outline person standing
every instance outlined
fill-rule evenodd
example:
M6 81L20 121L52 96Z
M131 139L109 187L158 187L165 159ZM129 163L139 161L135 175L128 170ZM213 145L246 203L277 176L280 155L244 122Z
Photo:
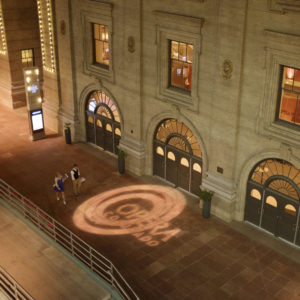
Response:
M53 187L56 192L57 196L57 201L61 200L60 199L60 194L63 201L64 205L66 205L66 203L64 191L64 187L63 182L65 177L63 176L58 172L56 172L55 181Z
M72 169L70 173L71 175L73 186L73 190L75 195L78 196L80 194L81 180L80 175L80 171L77 165L75 164L74 164Z

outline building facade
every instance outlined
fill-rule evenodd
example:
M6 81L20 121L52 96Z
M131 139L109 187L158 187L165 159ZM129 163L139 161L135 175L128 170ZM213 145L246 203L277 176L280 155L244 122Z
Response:
M46 126L62 134L64 123L71 123L72 138L77 142L88 142L116 155L118 146L127 153L126 166L129 171L139 175L143 174L157 176L191 193L197 194L199 185L215 192L211 211L225 221L245 220L292 243L300 245L300 97L300 4L298 0L234 0L226 1L214 0L154 1L132 0L128 1L68 0L38 0L32 4L37 10L43 73L43 106ZM2 0L2 51L0 56L2 60L10 56L10 48L7 41L7 52L3 51L5 36L8 42L8 29L4 7ZM9 93L1 89L1 100L9 99Z

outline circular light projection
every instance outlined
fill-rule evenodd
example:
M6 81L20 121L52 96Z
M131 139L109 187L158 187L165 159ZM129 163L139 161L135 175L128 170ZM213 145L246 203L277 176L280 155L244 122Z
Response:
M74 214L73 219L75 225L82 230L95 234L108 235L116 235L133 234L153 229L168 223L182 212L185 206L185 198L183 194L174 188L155 185L134 185L111 190L95 196L88 200L78 207Z

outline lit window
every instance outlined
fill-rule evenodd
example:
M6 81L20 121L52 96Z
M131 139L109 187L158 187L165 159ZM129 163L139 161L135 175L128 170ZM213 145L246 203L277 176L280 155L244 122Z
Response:
M193 166L193 170L199 173L201 173L201 167L198 163L194 163Z
M167 156L168 158L169 159L173 161L175 161L175 156L173 152L169 151Z
M277 200L272 196L268 196L266 200L266 203L270 205L270 206L277 207Z
M89 102L88 107L89 111L95 112L94 111L96 106L96 100L94 99L90 99Z
M21 50L21 58L23 67L30 67L34 66L34 62L33 49L23 49L25 50Z
M281 66L281 83L279 89L279 97L277 113L277 119L293 124L300 125L300 70L291 67Z
M181 158L181 162L180 160L181 165L186 166L184 167L189 167L189 161L185 158Z
M96 123L98 127L102 127L102 122L99 120L98 119Z
M288 215L289 214L293 216L296 216L296 209L293 205L289 204L288 203L285 207L285 211Z
M94 120L93 117L89 116L88 117L88 123L93 124L94 124Z
M169 86L175 87L190 91L192 87L192 69L193 49L193 45L175 41L170 41L170 76L169 74L170 81Z
M158 146L156 149L156 153L159 155L164 156L164 151L162 147Z
M106 129L108 132L112 132L112 126L110 124L106 124Z
M94 50L94 63L97 63L101 65L106 68L108 68L109 64L109 41L108 26L105 25L93 24L93 30Z
M261 200L261 193L256 189L252 189L251 191L251 195L253 198L257 198L255 199Z
M115 128L115 134L119 136L121 136L121 132L119 128Z

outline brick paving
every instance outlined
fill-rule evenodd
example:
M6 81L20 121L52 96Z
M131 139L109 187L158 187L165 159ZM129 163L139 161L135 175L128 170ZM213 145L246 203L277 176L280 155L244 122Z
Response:
M180 299L300 299L300 265L271 248L239 232L215 218L203 219L195 198L184 195L153 178L118 174L115 158L86 144L66 145L63 137L55 136L48 132L49 137L43 140L32 142L28 136L28 123L25 109L13 111L0 105L0 177L61 222L112 261L142 300ZM65 183L67 206L57 201L52 187L55 171L68 172L75 162L79 165L81 172L87 179L80 196L73 196L70 179ZM187 198L188 206L179 197ZM150 219L151 211L158 211Z

